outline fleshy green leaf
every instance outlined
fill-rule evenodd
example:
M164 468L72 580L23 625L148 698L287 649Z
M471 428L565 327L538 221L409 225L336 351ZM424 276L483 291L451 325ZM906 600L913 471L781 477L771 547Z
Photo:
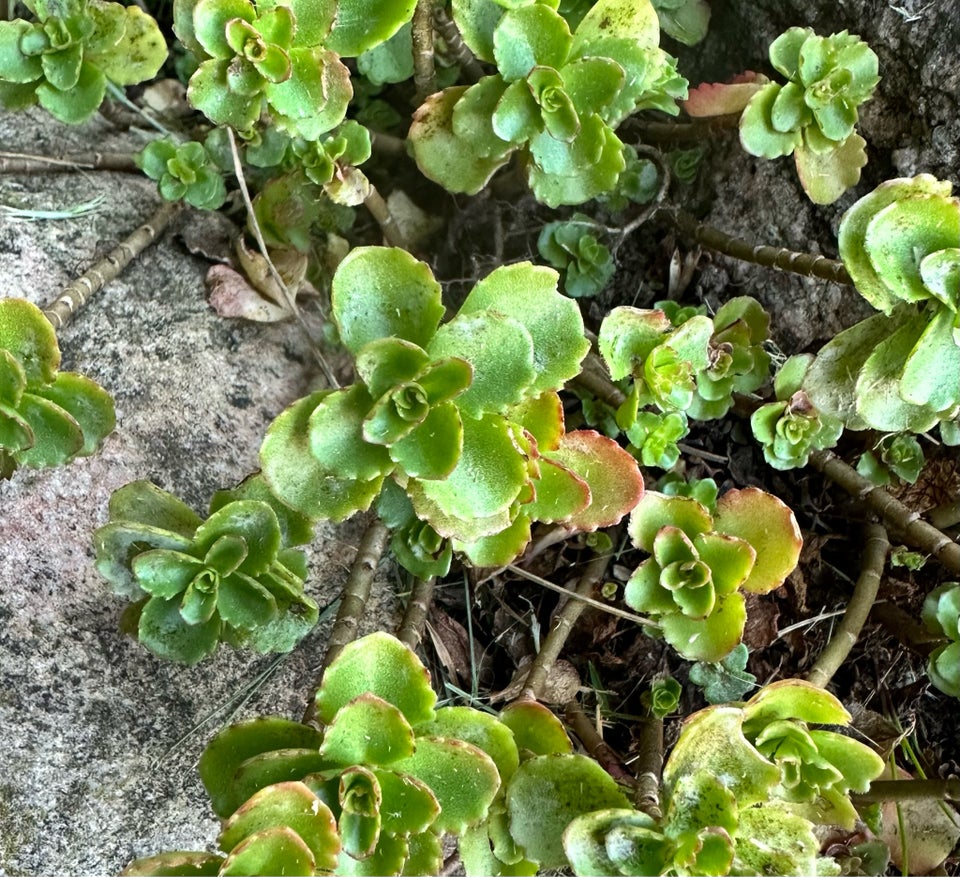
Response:
M315 459L329 472L344 478L366 481L386 475L392 467L387 450L380 445L371 443L364 438L363 424L374 402L363 385L355 385L346 389L336 391L322 399L309 417L309 436L310 450Z
M380 812L383 830L391 833L407 835L425 833L439 815L439 805L433 793L427 785L420 780L407 774L398 773L392 770L373 770L380 785L382 797Z
M296 832L286 826L274 826L250 836L236 846L221 866L220 875L227 875L276 874L291 875L295 877L310 877L316 873L315 860L309 848Z
M106 77L115 84L122 86L134 85L154 78L167 58L168 52L166 42L155 20L137 6L120 7L120 4L103 3L104 13L113 16L121 15L124 20L124 27L118 44L109 51L97 54L91 59Z
M204 622L191 625L184 620L180 611L180 600L175 598L168 600L153 596L146 604L141 612L138 630L140 641L155 654L164 659L190 665L194 664L213 653L219 641L221 625L220 619L215 615Z
M500 780L495 763L484 751L469 743L460 740L435 737L418 736L415 751L409 758L391 764L394 770L411 775L420 780L434 793L440 806L440 813L432 826L435 831L459 834L469 825L480 821L486 814L500 786Z
M464 358L474 370L471 384L457 399L457 407L477 419L488 413L501 413L508 407L520 401L534 380L534 343L530 334L520 322L508 316L489 310L459 315L438 329L427 349L434 359L455 355Z
M329 725L340 708L361 694L373 694L396 706L413 726L432 718L436 696L429 684L429 675L414 653L398 640L384 633L375 633L349 643L327 669L316 698L318 718Z
M900 394L906 402L931 408L936 411L944 411L960 403L960 346L955 335L954 321L955 315L947 309L940 309L933 317L905 362L900 385Z
M314 457L309 446L309 419L314 409L327 395L329 391L320 391L296 402L278 416L269 427L260 451L263 474L272 491L283 501L299 512L310 517L343 520L356 512L367 509L379 493L383 482L382 477L368 480L351 480L338 477Z
M332 29L325 42L328 47L343 57L355 57L392 37L412 16L417 0L340 0Z
M746 611L743 596L737 592L719 598L709 614L703 618L690 618L680 612L669 613L659 619L665 640L682 656L692 661L719 662L740 642L746 620Z
M330 871L336 867L340 850L340 842L334 817L329 808L304 784L297 782L286 782L269 786L256 793L237 810L225 824L219 838L220 847L226 852L236 851L245 840L263 832L282 827L288 829L300 839L310 852L316 870ZM290 873L286 869L274 873Z
M641 48L649 50L656 49L660 41L660 29L656 11L648 0L598 0L576 28L571 54L578 57L590 53L584 50L594 41L617 38L623 38L633 42Z
M353 94L349 71L336 54L318 47L292 49L289 54L292 67L290 77L278 83L265 83L264 91L269 103L280 115L276 122L288 133L297 134L309 140L315 140L343 122L349 102Z
M15 458L19 464L32 468L38 468L62 465L77 456L83 450L84 438L79 425L70 414L55 403L26 392L22 398L17 412L33 434L33 443L29 448L15 452Z
M493 760L503 783L508 784L519 764L519 756L513 733L505 724L489 714L466 706L448 706L437 710L432 721L416 726L417 736L446 737L461 740L473 744L488 754Z
M692 498L679 496L670 496L652 491L647 491L640 502L632 512L629 525L630 537L636 546L652 553L655 536L662 527L670 525L680 529L690 538L713 529L713 521L707 508Z
M598 343L600 353L607 365L612 379L617 380L633 375L652 350L663 340L664 335L672 329L672 323L662 310L643 310L625 306L621 306L610 311L601 324Z
M43 77L43 70L40 57L36 55L27 55L20 49L20 43L24 35L34 31L39 26L20 19L9 21L5 20L0 23L0 79L10 83L31 83Z
M801 143L796 146L794 154L797 169L801 184L813 203L820 204L832 204L847 190L859 182L862 168L867 164L866 142L860 135L853 133L836 148L820 154Z
M60 353L54 329L37 306L23 299L8 298L0 301L0 347L9 351L23 368L28 387L32 387L53 382L56 377L60 362Z
M756 561L742 587L745 591L760 594L767 593L779 586L797 565L802 545L800 530L792 511L777 497L756 488L728 490L718 501L714 524L718 532L743 539L756 551Z
M530 758L521 764L507 791L507 805L510 816L510 832L527 856L545 869L566 867L568 863L562 847L562 833L573 819L583 814L608 808L625 808L630 804L613 779L594 760L578 755L547 755Z
M121 877L216 877L225 858L217 854L202 852L186 852L176 851L137 859L125 867L120 873Z
M436 331L444 312L439 285L426 264L418 261L404 250L384 247L361 247L353 249L340 264L333 280L332 307L342 343L357 356L367 343L382 338L394 336L425 348Z
M513 731L515 743L521 752L525 751L538 755L568 754L572 752L572 745L563 725L548 708L539 703L531 701L519 701L509 705L500 713L500 721Z
M523 395L531 396L558 389L580 372L580 364L589 349L589 343L584 336L583 323L578 306L557 291L558 274L551 269L523 262L499 267L479 281L467 297L460 310L461 315L490 310L516 319L527 329L533 341L533 358L535 376Z
M511 10L502 18L493 34L494 55L498 70L505 80L509 82L525 78L535 66L559 68L567 61L573 41L567 22L547 5L536 3L519 9Z
M449 191L475 194L483 188L498 169L508 162L511 152L510 144L503 143L503 148L494 153L490 153L491 140L497 136L491 130L488 138L469 139L453 133L454 107L467 90L466 85L446 89L429 97L415 112L408 136L417 166L424 175ZM463 126L485 128L489 125L488 116L464 120Z
M407 435L390 446L388 455L410 477L422 479L444 479L453 471L459 459L462 448L462 421L456 406L452 403L443 403L431 409L426 418Z
M359 764L385 765L410 756L414 749L414 736L412 728L398 708L374 694L364 692L339 709L326 730L324 740L320 749L321 754L336 764L350 765Z

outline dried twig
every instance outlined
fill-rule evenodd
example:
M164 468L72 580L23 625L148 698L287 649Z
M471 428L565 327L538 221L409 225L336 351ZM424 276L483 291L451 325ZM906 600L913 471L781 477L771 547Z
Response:
M417 0L412 20L412 33L414 76L416 91L416 102L418 106L431 94L437 91L437 82L434 51L434 0Z
M154 242L179 211L180 203L165 202L154 215L107 255L76 280L69 284L43 312L56 330L60 330L90 298L94 294L119 275L129 263Z
M131 153L101 152L84 153L56 158L23 153L0 151L0 174L24 174L70 172L85 170L98 170L140 173L141 169L137 165Z
M612 747L604 741L600 733L575 699L564 705L564 716L567 723L594 759L617 781L632 788L636 788L637 781Z
M823 256L792 251L784 248L756 245L742 239L731 236L715 228L699 222L696 218L681 210L663 210L660 214L669 219L682 233L693 238L699 243L708 248L743 261L779 269L807 277L811 276L851 286L852 281L842 262L829 259Z

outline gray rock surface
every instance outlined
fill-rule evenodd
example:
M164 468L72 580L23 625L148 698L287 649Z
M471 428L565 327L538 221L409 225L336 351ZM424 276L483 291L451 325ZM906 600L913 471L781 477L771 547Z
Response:
M206 305L203 278L206 267L169 232L105 289L60 334L64 368L88 374L115 397L119 426L98 455L56 470L19 470L0 490L0 875L102 875L115 873L133 858L170 849L203 849L216 839L216 827L194 767L206 741L246 696L237 716L277 713L299 718L323 653L330 622L323 624L291 655L282 660L224 649L195 668L174 667L157 659L117 629L124 604L94 571L90 532L105 521L110 492L133 479L148 478L204 513L212 491L233 484L256 468L259 443L268 421L318 380L303 338L292 324L257 325L222 320ZM0 177L0 205L59 209L104 196L94 214L71 220L19 223L0 218L0 296L23 296L41 305L52 300L63 286L149 218L159 204L153 183L132 174L73 173ZM119 135L103 120L68 129L35 112L0 116L0 150L56 155L78 150L139 148L133 135ZM337 598L365 522L360 519L339 527L321 526L311 552L310 592L322 607ZM363 632L393 625L390 567L384 564ZM274 673L252 690L247 688L272 667Z

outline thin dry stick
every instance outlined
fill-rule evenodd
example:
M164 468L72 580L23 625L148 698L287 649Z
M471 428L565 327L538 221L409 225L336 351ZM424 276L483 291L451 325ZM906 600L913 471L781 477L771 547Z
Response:
M122 272L127 265L150 245L170 223L180 209L180 203L165 202L149 220L79 278L68 285L60 294L43 312L56 330L60 330L93 295Z
M941 531L921 519L919 514L896 499L881 487L875 485L830 451L814 451L810 457L810 464L828 478L857 499L863 502L884 520L889 527L906 543L934 557L951 572L960 573L960 546Z
M416 102L418 106L431 94L437 91L437 82L434 51L434 0L417 0L412 21L412 35L414 78L416 93Z
M253 233L260 252L266 262L270 275L280 290L287 308L293 314L305 336L317 362L331 387L339 390L340 385L323 355L295 301L295 297L285 282L271 259L256 216L246 183L239 152L233 130L227 126L228 139L230 143L235 175L237 179Z
M705 247L740 260L779 269L807 277L811 276L851 286L852 281L843 264L819 255L797 252L782 248L755 245L741 239L733 237L710 226L699 222L696 218L681 210L663 210L661 214L666 217L683 233L695 239Z
M889 548L889 542L885 528L881 524L871 523L866 526L861 571L845 613L832 637L817 659L807 676L807 681L824 689L846 659L855 644L876 600Z
M141 172L132 154L112 152L100 152L84 153L57 158L21 153L0 151L0 173L11 174L22 174L72 172L82 170L104 170L137 173Z
M397 633L397 638L414 651L420 644L433 596L435 581L434 576L424 579L417 578L411 591L404 615Z
M378 224L385 240L392 246L408 249L407 243L386 202L377 189L371 184L369 192L364 201L364 205Z
M564 706L564 716L567 723L591 755L614 779L632 788L636 787L637 781L612 747L604 741L593 722L589 718L576 700L571 700Z
M542 695L548 676L576 622L586 607L584 600L572 597L590 598L596 586L603 578L612 559L612 554L596 555L588 564L574 591L570 593L571 597L557 613L553 627L544 641L539 652L532 662L521 693L518 699L539 699Z
M370 594L377 567L387 545L389 531L379 518L374 518L361 539L348 579L344 587L338 612L319 674L313 687L315 693L319 689L324 670L332 663L346 645L355 639L358 626ZM314 722L316 715L316 696L310 699L302 720L306 724Z
M597 354L590 352L585 359L581 373L572 380L573 385L596 396L599 400L614 408L619 408L627 397L612 382L602 360Z

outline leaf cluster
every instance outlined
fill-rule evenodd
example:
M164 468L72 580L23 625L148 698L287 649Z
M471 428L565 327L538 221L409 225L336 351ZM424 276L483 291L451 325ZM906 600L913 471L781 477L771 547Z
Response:
M154 78L167 57L167 46L157 23L140 8L106 0L25 0L24 4L35 17L35 21L20 19L0 22L0 103L11 109L19 109L38 103L60 121L77 124L90 118L103 101L108 82L120 86L133 85Z
M356 248L342 262L333 278L332 313L342 343L355 357L358 382L342 390L317 392L295 403L272 423L261 450L262 471L271 489L284 502L309 517L341 520L368 507L382 494L381 513L409 539L399 556L431 563L449 555L437 537L449 540L477 566L508 563L529 542L532 521L559 523L572 530L593 530L619 520L637 502L643 486L634 460L611 441L591 431L565 432L558 390L579 368L588 346L577 306L557 292L554 271L522 263L498 268L475 286L454 318L442 324L441 289L427 266L398 248Z
M762 446L765 459L774 469L785 470L806 466L812 451L834 447L843 430L843 421L816 406L802 386L813 361L812 355L796 355L787 359L778 372L774 382L776 401L762 405L751 415L751 430Z
M131 482L111 494L108 523L94 533L97 569L120 594L139 600L138 636L143 645L159 657L192 665L212 653L222 640L236 647L248 646L260 652L288 652L318 621L318 605L303 592L307 569L305 552L289 546L306 543L313 535L308 521L277 502L258 478L250 479L234 491L219 491L212 500L210 514L205 521L177 498L146 481Z
M564 832L564 846L576 874L653 874L670 872L687 875L841 873L837 862L820 856L820 844L814 831L817 825L838 824L852 828L858 815L849 798L850 792L863 792L884 769L883 760L867 746L837 732L810 726L849 724L850 717L837 698L801 680L785 680L767 686L742 706L712 706L687 719L663 772L665 816L659 821L636 811L616 808L576 818Z
M732 405L734 393L749 393L759 388L767 378L770 360L761 345L768 337L769 317L756 300L749 297L737 297L724 304L712 319L696 309L682 309L673 303L661 303L661 309L640 309L624 306L613 309L603 320L599 334L599 349L614 380L631 379L628 397L616 413L616 420L645 465L671 468L680 456L677 443L688 431L688 418L707 420L722 417Z
M770 159L794 153L801 184L815 203L832 203L848 188L858 182L861 168L866 164L865 143L855 132L859 106L870 98L879 80L877 56L860 38L845 31L826 37L817 36L810 28L793 27L786 31L770 45L769 55L772 66L788 80L786 84L772 82L762 85L750 99L741 116L740 137L743 147L751 154Z
M380 632L350 643L327 668L317 695L318 728L271 716L231 725L211 740L200 759L200 773L215 812L225 820L219 838L220 853L167 852L131 863L124 875L188 873L172 869L191 867L194 874L381 874L439 873L443 859L442 838L455 837L467 874L535 874L539 868L563 867L568 863L561 844L562 829L575 817L593 809L628 806L626 797L597 763L574 753L561 724L545 707L533 702L515 704L496 716L467 707L438 707L425 669L413 653L394 638Z
M148 177L158 182L158 188L163 198L170 201L184 200L189 204L200 209L215 210L222 206L226 199L226 188L222 174L202 143L191 141L179 145L167 138L151 141L137 157L137 163Z
M790 509L775 497L755 488L728 491L719 500L714 514L695 499L648 491L630 516L629 531L633 544L651 555L636 568L625 587L624 598L628 605L657 622L665 640L684 657L694 661L719 662L738 645L747 619L743 591L762 595L779 586L798 562L801 543L799 528Z
M934 649L928 658L927 672L931 681L939 690L954 697L960 697L960 583L948 582L937 587L926 596L920 617L931 632L946 637L947 642Z
M430 97L415 114L409 137L420 171L450 191L476 193L514 154L518 155L534 195L547 205L578 204L614 189L625 164L623 145L614 130L627 116L649 106L676 114L675 98L686 96L686 81L675 72L674 60L658 49L659 31L656 13L648 0L599 0L572 26L555 4L538 2L497 5L491 0L453 3L452 13L465 42L478 58L496 65L497 72L468 87L454 86Z
M93 380L79 374L59 370L61 355L53 327L38 307L23 299L7 298L0 301L0 478L9 478L18 466L37 468L64 465L77 457L92 455L108 434L114 430L116 420L113 401L109 394Z
M540 232L537 245L541 257L551 266L563 272L563 287L566 294L574 298L591 297L602 291L615 273L615 265L611 252L598 238L596 233L600 233L600 226L585 215L576 213L570 219L547 223Z
M815 406L841 419L849 429L873 428L883 432L925 432L939 423L954 421L960 408L960 252L960 201L951 196L951 185L925 174L914 178L887 181L855 203L842 217L839 235L840 254L860 294L881 312L838 334L822 348L804 380L804 387Z

